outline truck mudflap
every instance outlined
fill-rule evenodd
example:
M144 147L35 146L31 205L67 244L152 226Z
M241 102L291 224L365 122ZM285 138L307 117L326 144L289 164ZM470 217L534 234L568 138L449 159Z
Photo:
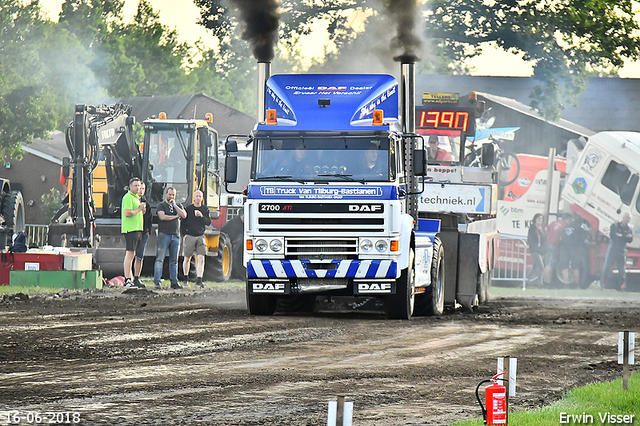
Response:
M415 288L428 287L431 283L431 266L433 258L433 242L437 233L440 231L440 220L434 219L419 219L417 228L415 232Z
M389 260L276 260L248 260L247 265L247 275L248 279L263 278L355 278L361 279L366 278L391 278L396 279L398 275L397 261Z

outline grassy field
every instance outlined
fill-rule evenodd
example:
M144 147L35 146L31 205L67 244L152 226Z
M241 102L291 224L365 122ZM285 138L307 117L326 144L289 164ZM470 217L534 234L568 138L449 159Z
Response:
M617 298L631 300L640 300L640 292L629 292L612 290L608 289L602 290L595 281L588 289L547 289L530 287L524 290L519 286L498 286L493 283L489 293L494 296L520 296L524 297L533 296L564 297L606 298Z
M593 384L578 388L566 393L562 399L550 406L530 411L517 411L517 402L511 405L508 425L513 426L556 426L560 424L576 424L580 423L604 425L611 424L640 424L640 372L629 375L628 390L624 391L622 385L622 379L604 383ZM478 426L483 425L478 405L478 420L461 422L455 424L454 426ZM482 398L484 392L480 392Z
M61 288L42 287L24 286L18 286L2 285L0 288L0 296L5 295L9 295L22 293L27 295L48 294L59 293L66 290ZM206 287L225 286L245 287L245 282L238 280L233 280L226 283L222 283L209 281L204 283ZM142 277L142 282L146 285L149 290L153 289L153 277ZM170 284L169 280L163 280L162 283L163 288L167 289ZM117 286L112 288L105 288L105 291L116 290L119 288ZM189 283L190 287L196 288L194 283ZM76 291L81 292L84 290L67 290L69 291Z

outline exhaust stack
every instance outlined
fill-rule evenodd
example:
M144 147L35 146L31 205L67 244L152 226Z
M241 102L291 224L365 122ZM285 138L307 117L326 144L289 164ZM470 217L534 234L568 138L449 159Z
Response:
M414 55L404 54L393 59L401 63L400 102L401 100L402 126L402 131L405 136L404 140L405 146L405 168L407 175L410 196L408 199L407 209L409 214L416 218L418 217L418 207L416 194L418 194L418 180L414 172L415 142L413 135L415 135L415 64L416 58Z
M402 120L402 129L405 134L415 134L415 57L410 55L403 55L394 59L401 62L401 78L400 87L401 108Z
M265 123L266 119L266 83L270 76L271 62L261 61L257 63L258 73L258 87L257 94L258 92L257 119L258 123Z

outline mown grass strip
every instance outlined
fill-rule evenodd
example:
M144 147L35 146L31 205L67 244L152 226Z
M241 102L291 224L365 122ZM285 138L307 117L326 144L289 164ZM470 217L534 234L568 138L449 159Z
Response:
M596 383L574 389L566 393L561 400L549 406L534 410L526 411L518 411L517 403L517 396L510 401L509 426L555 426L566 424L618 425L623 424L640 425L640 371L629 375L628 391L624 391L622 387L622 378L610 382ZM479 406L478 409L478 420L458 422L452 426L478 426L483 425ZM483 399L484 393L480 392Z

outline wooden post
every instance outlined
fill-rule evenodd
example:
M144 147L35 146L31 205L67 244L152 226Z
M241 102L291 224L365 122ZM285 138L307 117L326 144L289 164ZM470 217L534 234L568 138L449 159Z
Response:
M336 422L336 426L344 426L344 416L345 396L340 394L337 398L337 411Z
M343 395L339 395L335 401L329 401L327 422L327 426L352 426L353 406L353 402L344 400L347 398Z
M623 340L623 390L626 391L628 390L628 384L629 366L628 368L629 360L629 331L625 329Z

